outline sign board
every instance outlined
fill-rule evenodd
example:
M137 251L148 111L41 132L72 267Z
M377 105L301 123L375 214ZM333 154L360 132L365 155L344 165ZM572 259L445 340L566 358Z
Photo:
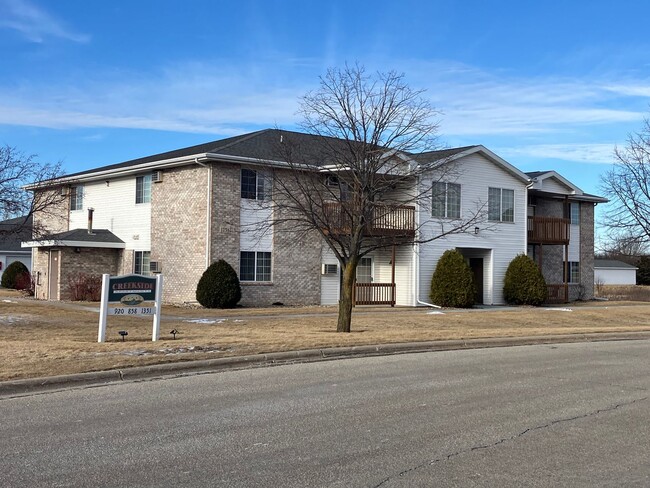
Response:
M98 342L105 342L107 315L129 316L153 315L153 325L152 340L156 341L159 337L163 277L159 274L154 277L133 274L113 277L105 273L102 277L102 286L98 338Z
M108 315L153 315L155 312L155 302L156 278L147 276L137 275L132 274L123 276L109 277L108 296Z

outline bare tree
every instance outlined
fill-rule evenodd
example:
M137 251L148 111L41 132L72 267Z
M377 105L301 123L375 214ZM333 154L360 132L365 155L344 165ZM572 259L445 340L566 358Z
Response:
M628 138L626 146L622 148L617 147L615 151L615 161L613 166L601 179L601 188L604 194L611 200L602 223L608 228L612 242L623 242L637 246L650 243L650 121L646 119L640 132L631 134Z
M439 154L427 156L427 152L435 148L438 126L435 119L438 114L424 97L422 91L412 89L404 82L404 75L395 72L367 74L362 66L346 66L342 69L330 69L321 80L319 89L301 98L302 129L312 136L305 138L291 132L282 137L278 149L288 169L274 171L273 222L276 230L320 235L341 264L342 275L337 332L350 332L354 290L357 267L362 257L378 249L426 241L465 231L483 219L480 203L474 214L464 219L450 217L435 235L422 235L416 225L416 204L424 204L431 208L431 202L445 198L446 188L436 187L435 182L454 180L454 167Z
M0 148L0 215L5 219L21 217L11 226L5 226L0 229L0 233L13 233L24 235L24 231L29 225L33 225L33 235L37 237L47 232L45 228L36 222L32 224L32 217L36 212L40 215L61 214L56 210L64 198L59 191L33 191L46 186L47 181L63 176L61 164L38 163L33 155L26 155L13 147L5 145ZM33 192L27 191L26 186Z

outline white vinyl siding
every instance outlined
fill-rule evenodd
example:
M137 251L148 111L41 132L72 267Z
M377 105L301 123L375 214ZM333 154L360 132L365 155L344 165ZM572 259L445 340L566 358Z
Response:
M475 224L479 229L478 235L473 232L451 235L418 245L419 267L419 274L417 278L417 292L419 300L427 303L432 275L438 260L445 250L459 248L468 255L474 250L479 256L484 258L484 304L503 304L503 280L510 261L518 254L526 252L526 230L527 192L525 182L515 177L480 154L472 154L458 160L455 170L458 174L457 182L462 186L461 214L465 219L479 211L481 205L487 206L488 188L509 189L514 200L513 222L506 225L483 222ZM449 222L430 218L430 205L422 205L419 210L420 234L429 238L448 230ZM399 257L396 262L399 267L400 261ZM423 180L423 185L427 185L427 181ZM413 300L409 305L416 305Z
M136 205L134 194L136 177L132 177L105 181L88 183L84 184L84 206L94 208L93 225L94 229L108 229L122 239L126 244L126 249L142 251L147 251L151 249L151 205ZM69 229L87 228L87 214L83 212L71 212Z
M322 249L322 256L321 261L323 264L334 265L337 267L337 274L323 275L321 274L320 278L321 288L321 305L333 305L338 303L339 298L340 276L341 271L336 258L334 254L326 244L323 244Z

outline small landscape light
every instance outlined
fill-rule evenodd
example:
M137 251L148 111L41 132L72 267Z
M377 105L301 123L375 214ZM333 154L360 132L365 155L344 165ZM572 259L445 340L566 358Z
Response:
M128 331L124 330L117 331L120 336L122 336L122 340L125 341L125 336L129 335L128 334Z
M172 329L169 333L173 335L173 339L177 338L176 337L176 333L177 334L179 333L177 329Z
M480 229L477 225L474 229L475 236L476 235L478 235L480 230Z

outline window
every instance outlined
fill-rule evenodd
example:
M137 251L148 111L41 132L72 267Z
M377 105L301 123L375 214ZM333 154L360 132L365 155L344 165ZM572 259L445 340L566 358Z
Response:
M372 258L366 257L361 258L357 267L356 274L356 278L357 282L362 283L369 283L373 281L372 272Z
M150 275L150 251L134 251L134 273L144 275Z
M241 169L241 198L245 199L262 200L269 200L271 196L271 190L272 184L270 175L253 170L247 169Z
M152 178L150 174L144 176L140 176L136 178L136 204L146 203L150 203L151 199L151 188Z
M240 254L240 281L246 281L271 282L271 252L262 252L242 251Z
M514 190L497 188L490 188L488 190L488 218L490 221L503 222L514 222Z
M460 218L461 191L459 184L440 182L433 183L432 196L432 217L445 218Z
M70 211L79 210L83 210L83 200L84 186L72 186L70 193Z
M578 262L568 262L568 282L571 283L579 283L580 281L580 263Z
M579 225L580 221L580 208L579 203L575 202L571 202L573 203L570 203L570 223L574 225Z

